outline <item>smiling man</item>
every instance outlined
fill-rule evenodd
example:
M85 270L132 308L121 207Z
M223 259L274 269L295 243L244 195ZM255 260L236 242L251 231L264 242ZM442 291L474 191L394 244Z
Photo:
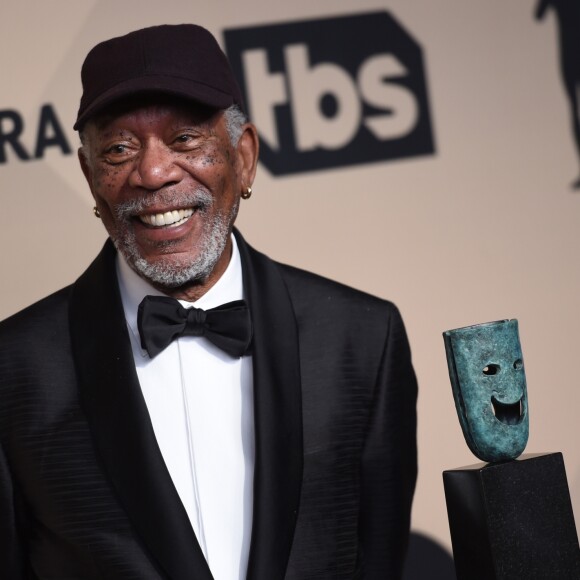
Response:
M255 127L247 121L239 88L223 53L210 33L195 24L146 28L99 44L88 55L82 68L83 94L75 127L82 137L79 160L95 202L94 214L102 220L110 239L84 274L73 284L0 323L0 578L262 580L398 579L402 574L416 474L415 415L416 385L403 323L393 304L298 269L277 263L252 249L233 227L241 200L251 197L259 143Z
M79 152L80 162L96 202L96 209L117 248L136 272L162 291L171 287L171 296L193 301L202 296L223 274L229 262L232 250L231 236L232 226L237 215L241 193L249 194L255 174L258 146L255 128L248 123L240 124L241 115L236 106L226 112L199 105L195 108L177 98L169 99L158 96L134 101L87 122L82 134L83 146Z

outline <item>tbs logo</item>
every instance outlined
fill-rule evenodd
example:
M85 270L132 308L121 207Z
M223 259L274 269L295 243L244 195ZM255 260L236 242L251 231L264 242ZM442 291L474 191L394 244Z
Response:
M224 32L226 51L242 89L249 115L258 128L262 147L261 160L273 174L280 175L369 162L432 154L434 149L422 52L420 46L389 13L382 11L358 15L228 30Z

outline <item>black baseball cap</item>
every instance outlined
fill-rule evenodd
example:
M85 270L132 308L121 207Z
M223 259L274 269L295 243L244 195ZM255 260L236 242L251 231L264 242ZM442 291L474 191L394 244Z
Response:
M244 110L241 92L226 56L211 33L203 27L192 24L162 25L142 29L99 43L88 53L81 70L83 93L74 129L79 131L89 119L113 103L133 96L158 93L188 99L216 109L225 109L234 104Z

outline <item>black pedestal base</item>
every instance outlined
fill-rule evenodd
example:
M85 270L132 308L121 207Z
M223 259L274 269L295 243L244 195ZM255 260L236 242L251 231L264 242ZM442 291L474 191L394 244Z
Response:
M456 571L458 580L580 580L580 552L563 460L561 452L545 455L525 455L517 460L498 464L481 464L443 472L443 476Z

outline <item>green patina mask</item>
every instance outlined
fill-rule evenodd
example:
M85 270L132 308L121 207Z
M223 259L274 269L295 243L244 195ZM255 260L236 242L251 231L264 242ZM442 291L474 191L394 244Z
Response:
M529 433L529 423L526 381L518 330L518 322L514 319L486 323L447 331L443 333L451 382L456 408L465 439L471 451L480 459L487 462L504 461L517 458L525 449Z

